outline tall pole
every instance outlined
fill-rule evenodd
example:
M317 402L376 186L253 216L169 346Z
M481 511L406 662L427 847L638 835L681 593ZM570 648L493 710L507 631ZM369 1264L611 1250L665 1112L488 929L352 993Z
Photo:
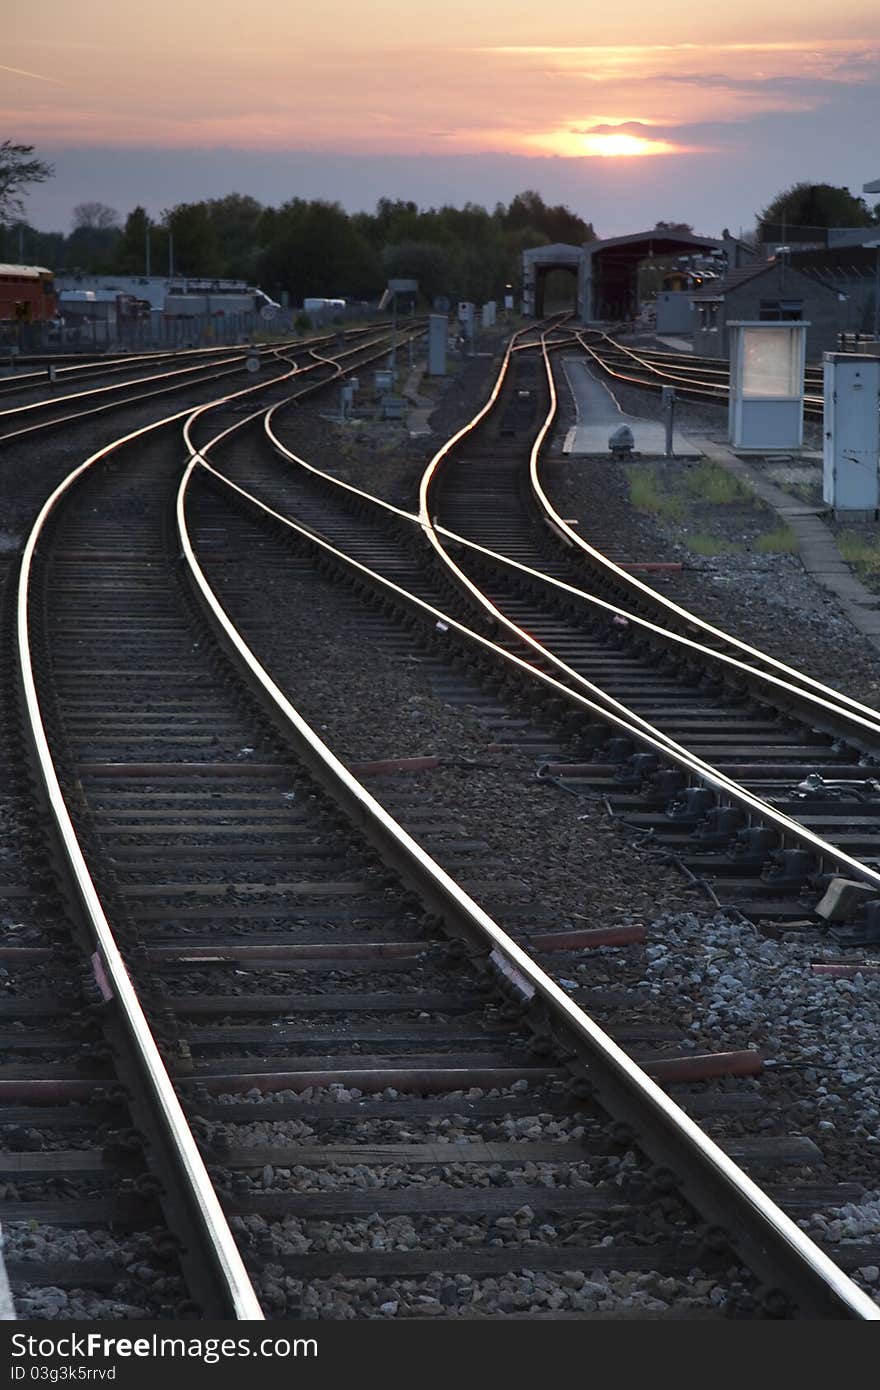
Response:
M148 224L145 230L145 277L149 279L151 271L150 258L151 247L150 244L150 228Z
M874 338L876 343L880 338L880 242L879 240L876 247L875 276L874 315Z
M392 340L390 358L390 367L393 374L396 370L397 322L397 306L396 291L392 291Z
M169 274L169 279L173 278L174 273L173 262L173 233L169 229L168 240Z

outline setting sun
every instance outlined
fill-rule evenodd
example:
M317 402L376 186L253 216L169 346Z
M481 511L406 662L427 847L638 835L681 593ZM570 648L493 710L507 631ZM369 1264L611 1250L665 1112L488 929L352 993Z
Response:
M584 146L583 153L604 157L629 156L639 156L672 152L676 147L669 142L651 140L626 134L589 134L581 137Z
M620 131L600 129L586 131L568 128L534 135L527 137L527 143L549 153L567 158L588 157L611 158L623 157L628 158L683 153L693 148L660 138L655 139Z

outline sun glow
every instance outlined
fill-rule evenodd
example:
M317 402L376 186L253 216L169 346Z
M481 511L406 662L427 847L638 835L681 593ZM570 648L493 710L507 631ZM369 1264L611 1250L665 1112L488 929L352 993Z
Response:
M677 147L667 141L647 139L626 134L587 134L579 138L583 141L582 153L606 158L615 157L631 157L673 152Z
M694 147L676 143L662 138L652 139L624 132L606 131L579 131L571 129L564 129L528 136L528 143L539 148L544 152L564 157L630 158L693 152Z

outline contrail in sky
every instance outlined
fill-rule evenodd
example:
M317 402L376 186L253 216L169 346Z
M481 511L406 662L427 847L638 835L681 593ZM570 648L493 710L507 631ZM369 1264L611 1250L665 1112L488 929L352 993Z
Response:
M58 85L69 85L61 80L6 65L0 64L0 70L32 78L38 80L51 83Z

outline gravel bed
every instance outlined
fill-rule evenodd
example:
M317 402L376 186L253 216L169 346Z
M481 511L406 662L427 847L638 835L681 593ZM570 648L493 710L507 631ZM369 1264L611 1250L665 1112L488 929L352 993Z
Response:
M263 1234L279 1255L387 1250L419 1250L446 1251L517 1246L524 1250L560 1247L560 1258L565 1258L564 1246L598 1244L606 1247L632 1236L632 1211L622 1217L608 1212L591 1213L587 1218L548 1219L546 1213L536 1212L526 1203L510 1215L461 1217L397 1215L384 1217L376 1211L367 1217L342 1220L303 1220L293 1217L270 1222ZM668 1239L671 1230L659 1213L654 1213L656 1232L639 1229L639 1245L653 1244L652 1234L659 1240ZM285 1190L284 1182L275 1183L275 1190Z
M44 1128L38 1125L26 1126L5 1121L0 1110L0 1145L8 1152L37 1152L79 1150L88 1151L96 1147L96 1131L94 1126L80 1128L73 1125L48 1126Z
M614 1176L622 1160L615 1158L592 1158L583 1162L560 1165L546 1161L527 1161L520 1165L456 1161L452 1154L448 1163L409 1168L405 1163L366 1164L339 1162L322 1168L292 1164L279 1172L286 1174L282 1180L297 1192L357 1191L374 1189L395 1190L452 1185L461 1188L481 1188L531 1184L544 1188L573 1188L593 1191ZM253 1178L237 1172L232 1179L234 1190L243 1196L265 1192L262 1176Z
M145 1293L138 1279L127 1295L121 1290L117 1296L108 1296L89 1289L63 1288L26 1283L18 1285L12 1292L17 1318L21 1320L105 1320L109 1321L160 1318L169 1316L167 1304L155 1304ZM162 1293L157 1282L154 1286L157 1297Z
M824 1213L817 1213L799 1223L818 1243L844 1246L874 1241L880 1250L880 1189L865 1191L862 1201L830 1209ZM854 1281L880 1304L880 1264L872 1263L860 1267L853 1271Z
M168 1273L155 1260L155 1240L164 1238L164 1231L147 1231L122 1235L99 1229L71 1229L30 1222L25 1225L14 1223L4 1224L4 1252L6 1260L33 1267L36 1275L46 1261L108 1261L119 1267L119 1283L112 1292L41 1285L38 1280L17 1282L12 1290L18 1319L165 1318L172 1316L172 1309L186 1298L186 1291L179 1277Z
M837 1179L877 1185L880 1175L880 1093L876 1062L880 1025L880 977L859 974L853 980L812 974L810 962L842 956L841 950L788 938L781 942L767 939L750 924L718 914L710 921L685 914L659 917L649 928L644 987L665 1011L696 1008L697 1018L689 1027L717 1051L754 1045L788 1072L787 1082L799 1100L798 1127L816 1140Z
M307 1283L284 1275L282 1266L268 1266L262 1271L261 1292L272 1317L295 1316L324 1319L461 1318L573 1315L660 1315L674 1308L678 1312L722 1311L729 1299L731 1285L738 1285L743 1273L734 1266L722 1277L706 1274L697 1267L684 1278L665 1276L657 1272L629 1273L603 1270L546 1272L528 1270L492 1278L434 1275L419 1279L322 1279Z
M354 1087L347 1087L337 1082L326 1087L314 1086L295 1091L289 1089L265 1092L255 1087L244 1093L220 1093L216 1098L216 1104L253 1105L262 1109L274 1104L303 1103L346 1103L355 1100L395 1102L402 1094L392 1086L376 1092L364 1092ZM504 1088L471 1087L466 1090L444 1091L442 1101L448 1104L459 1102L475 1103L485 1099L494 1100L520 1098L526 1095L535 1095L537 1103L545 1092L530 1085L527 1078L523 1077Z
M414 1008L418 1006L418 997L421 992L450 992L449 974L424 969L405 959L406 969L386 974L369 969L360 972L335 969L321 972L294 965L287 971L271 972L245 962L228 970L221 968L198 975L168 975L163 972L163 982L169 995L177 996L200 993L235 996L258 990L261 994L298 995L318 996L329 993L375 994L379 993L412 991ZM454 989L461 988L461 979L456 978ZM481 988L475 980L473 988Z
M454 1145L475 1142L577 1141L596 1128L596 1123L580 1113L556 1114L537 1108L532 1113L501 1116L487 1116L450 1113L434 1116L394 1116L394 1102L382 1096L389 1109L388 1117L363 1118L355 1102L363 1095L358 1089L339 1086L325 1091L327 1112L319 1121L261 1119L253 1124L215 1122L210 1130L212 1143L222 1136L237 1148L259 1147L298 1142L311 1144L319 1134L323 1139L331 1132L346 1136L346 1142L361 1143L393 1142L398 1143L428 1142ZM333 1114L336 1103L346 1105L346 1110ZM350 1097L346 1102L339 1100L340 1095Z

